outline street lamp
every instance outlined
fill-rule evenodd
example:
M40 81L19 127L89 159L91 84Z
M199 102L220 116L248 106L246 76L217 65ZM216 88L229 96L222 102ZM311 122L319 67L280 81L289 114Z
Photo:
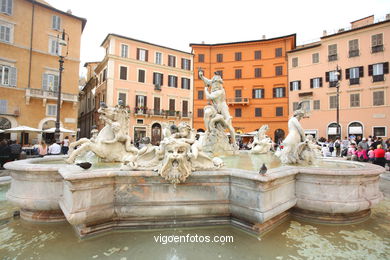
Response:
M63 67L64 59L68 54L68 47L69 36L65 33L64 29L61 35L61 39L60 39L58 34L57 36L56 53L59 55L59 84L58 89L57 106L57 110L55 126L55 139L56 143L60 143L60 113L61 97L62 77L62 73L64 69ZM67 47L65 55L62 55L62 51L60 50L59 46L61 46ZM67 36L67 41L65 37L65 36Z
M335 74L337 78L336 85L337 94L336 95L336 113L337 129L337 133L336 131L337 138L341 138L340 128L339 121L339 96L340 78L340 69L338 65L337 65L336 69L336 73Z

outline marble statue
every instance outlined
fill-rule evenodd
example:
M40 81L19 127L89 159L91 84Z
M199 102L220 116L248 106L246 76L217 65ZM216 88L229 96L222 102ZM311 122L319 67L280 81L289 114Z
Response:
M288 120L288 135L283 141L281 145L284 148L274 153L280 159L283 164L294 164L305 163L312 164L316 156L316 148L312 138L307 138L301 125L299 121L304 117L305 111L302 106L302 103L300 102L292 117Z
M215 74L211 80L204 77L202 70L199 70L199 76L203 81L205 85L204 89L206 98L211 104L204 107L204 119L206 134L203 145L204 147L204 151L214 154L222 154L228 152L236 152L238 149L236 142L235 131L232 125L232 117L230 116L229 109L226 102L226 94L223 85L223 81L220 75ZM225 128L230 132L231 145L229 139L225 133ZM210 92L209 90L209 86L211 86Z
M69 163L73 163L77 157L84 154L89 151L91 151L104 161L111 162L125 162L129 165L136 167L135 163L138 153L138 149L134 147L128 134L129 130L129 116L126 108L120 103L114 107L107 107L103 102L98 111L100 115L100 119L104 121L105 125L103 129L97 134L96 130L95 130L91 139L83 138L71 144L69 149L72 151L66 161ZM78 146L78 149L73 149Z
M273 149L273 142L271 138L266 135L266 133L269 129L269 127L268 125L264 125L256 132L258 133L254 136L254 140L252 144L252 148L251 148L250 152L254 154L259 154L266 153Z

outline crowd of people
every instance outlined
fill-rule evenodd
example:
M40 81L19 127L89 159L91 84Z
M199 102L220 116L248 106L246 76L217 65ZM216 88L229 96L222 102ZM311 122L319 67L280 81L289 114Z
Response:
M31 155L33 156L42 157L46 155L55 155L66 154L68 153L70 141L67 135L61 143L56 143L55 140L49 140L45 141L43 140L38 144L33 145ZM0 141L0 169L2 169L4 164L7 162L27 158L23 152L22 145L18 141L14 140L9 140L3 139L5 140Z

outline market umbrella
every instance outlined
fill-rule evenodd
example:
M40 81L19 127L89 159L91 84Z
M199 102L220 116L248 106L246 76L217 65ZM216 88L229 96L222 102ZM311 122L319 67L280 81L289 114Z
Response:
M64 127L60 127L60 132L63 133L75 133L75 131L63 128ZM55 133L55 129L57 128L54 127L52 128L50 128L42 131L45 133Z
M0 129L0 133L6 132L4 130Z
M24 142L24 133L29 132L39 132L43 131L39 129L26 126L22 126L24 125L16 127L10 128L5 130L5 132L10 133L21 133L22 139L21 145L22 144L23 146Z

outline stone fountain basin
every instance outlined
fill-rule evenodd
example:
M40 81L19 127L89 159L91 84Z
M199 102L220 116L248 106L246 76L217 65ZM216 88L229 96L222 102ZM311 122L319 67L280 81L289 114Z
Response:
M264 233L285 219L291 213L298 217L308 220L332 223L351 223L364 220L369 216L371 207L378 203L383 197L379 189L379 175L386 171L383 167L371 164L347 161L337 161L337 164L347 164L350 168L328 168L285 166L268 170L267 175L260 175L254 171L228 168L212 171L199 171L192 174L185 183L174 186L163 179L154 171L121 171L116 168L92 169L84 170L77 166L41 164L50 160L59 160L59 156L11 162L6 164L6 168L12 171L12 183L6 198L21 208L22 218L34 221L59 221L65 219L75 227L81 237L112 229L132 228L169 227L173 225L189 226L231 224L253 232Z

